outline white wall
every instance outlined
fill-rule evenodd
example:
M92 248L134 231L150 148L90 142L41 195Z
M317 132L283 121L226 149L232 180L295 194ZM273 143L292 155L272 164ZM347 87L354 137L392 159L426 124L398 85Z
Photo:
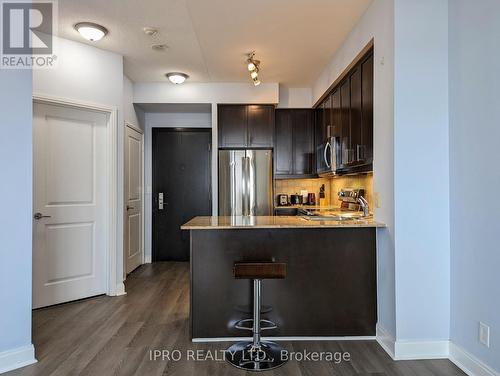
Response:
M279 91L279 101L278 108L311 108L313 104L312 101L312 88L291 88L280 86Z
M152 128L211 128L211 113L199 113L181 112L165 113L145 112L145 140L144 142L145 154L145 236L144 240L145 246L145 262L151 262L152 252ZM212 185L214 178L218 175L213 173L216 160L212 159Z
M500 35L500 2L496 0L483 0L477 3L466 0L449 1L449 27L450 136L451 267L451 339L453 343L500 372L500 251L500 223L497 215L500 211L500 201L497 197L500 189L500 171L498 164L500 157L500 99L498 92L500 81L498 40ZM478 341L478 324L480 320L491 327L490 349ZM478 195L478 189L484 194L484 202Z
M117 189L117 237L116 241L117 251L117 283L121 284L122 280L123 260L123 211L124 207L123 192L124 165L123 90L123 56L105 51L80 43L59 38L57 51L58 59L57 69L36 70L33 74L33 92L40 94L110 106L118 108L117 157L117 172L118 176Z
M448 0L397 0L395 7L395 191L396 296L397 338L404 340L449 340L450 288L449 264L450 256L449 233L449 205L448 76Z
M34 362L34 351L31 341L32 234L32 70L0 70L0 107L2 136L0 140L0 168L2 175L0 186L0 193L2 199L2 219L0 229L0 363L0 373L15 368Z
M378 311L378 324L392 337L396 337L394 247L394 105L394 68L393 64L394 56L394 0L375 0L370 6L320 76L313 85L312 101L314 104L369 42L374 38L374 180L374 192L379 194L380 207L374 209L376 219L387 224L387 229L379 230L377 237Z
M449 340L450 290L449 197L448 74L448 0L396 0L395 5L395 141L395 198L396 300L397 335L398 341Z
M133 104L133 83L127 76L123 75L123 114L124 122L132 125L143 130L144 130L144 122L143 120L144 114L142 110Z
M258 86L248 83L186 83L182 85L176 85L167 82L163 83L134 83L134 103L268 103L277 104L279 101L279 85L276 83L263 83Z

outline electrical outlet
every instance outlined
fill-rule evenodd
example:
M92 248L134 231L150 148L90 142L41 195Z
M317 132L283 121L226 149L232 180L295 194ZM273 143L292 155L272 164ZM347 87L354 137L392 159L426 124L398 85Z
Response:
M374 195L374 204L376 208L380 208L380 204L379 200L380 202L379 192L375 192Z
M489 348L490 344L490 327L487 325L481 322L479 322L479 341L484 345Z

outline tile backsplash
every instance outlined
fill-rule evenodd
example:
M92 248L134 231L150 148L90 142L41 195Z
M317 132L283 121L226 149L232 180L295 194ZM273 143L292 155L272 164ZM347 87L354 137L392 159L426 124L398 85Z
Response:
M282 179L276 180L275 187L275 196L279 194L285 194L289 195L294 194L300 194L301 190L305 190L309 193L315 193L317 202L319 199L319 193L321 185L325 184L325 197L330 199L331 195L330 188L330 179L324 178L317 178L315 179ZM275 203L277 201L277 197L275 197Z
M355 189L360 188L365 188L365 195L371 210L373 209L373 173L367 174L341 176L330 178L302 179L284 179L276 180L275 185L275 196L282 194L300 194L301 189L310 192L314 192L318 201L319 198L319 192L321 185L325 184L325 195L327 199L326 205L341 206L337 195L341 188L351 188ZM278 198L275 197L275 203Z

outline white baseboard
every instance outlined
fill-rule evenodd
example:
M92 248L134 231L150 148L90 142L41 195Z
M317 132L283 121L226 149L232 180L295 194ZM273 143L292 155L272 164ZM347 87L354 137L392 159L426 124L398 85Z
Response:
M151 255L145 255L144 258L144 262L145 264L149 264L152 263L152 259Z
M389 331L377 324L376 331L376 340L389 355L394 360L408 360L431 359L446 359L449 355L449 341L397 341Z
M127 294L125 290L125 286L123 282L117 284L116 288L115 292L116 290L115 296L120 296L125 295Z
M389 355L392 359L395 359L395 339L393 335L388 332L388 330L377 324L376 329L376 339L377 341L380 345Z
M442 341L396 341L394 350L395 360L410 360L433 359L447 359L449 356L449 341L444 340Z
M452 362L469 376L500 376L500 372L495 371L474 356L455 344L449 341L396 341L392 335L383 327L377 325L376 336L377 341L393 360L410 360L433 359L448 359Z
M6 372L29 365L37 362L35 356L34 347L33 345L29 345L2 352L0 352L0 374Z
M470 376L500 376L500 373L494 370L482 362L474 356L455 344L450 343L450 348L449 359L463 371Z

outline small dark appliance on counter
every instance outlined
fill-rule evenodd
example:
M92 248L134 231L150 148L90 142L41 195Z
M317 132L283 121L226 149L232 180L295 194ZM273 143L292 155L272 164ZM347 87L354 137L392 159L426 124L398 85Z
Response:
M308 193L307 200L307 205L316 205L316 198L315 193Z
M291 196L290 194L290 199L291 205L301 205L303 202L303 196L298 194L292 194Z
M278 206L289 206L290 204L289 199L287 194L278 194L277 199Z

